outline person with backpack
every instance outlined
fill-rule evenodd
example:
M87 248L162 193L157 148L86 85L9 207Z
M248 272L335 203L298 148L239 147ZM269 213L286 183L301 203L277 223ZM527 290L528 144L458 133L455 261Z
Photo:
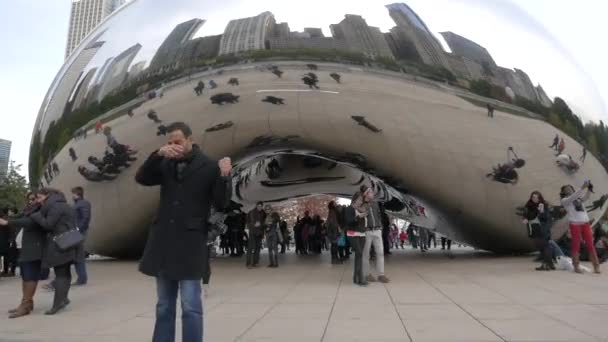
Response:
M331 264L342 264L342 261L338 257L338 240L340 236L340 229L338 215L338 210L336 205L334 201L330 201L328 205L328 214L326 222L327 230L327 238L329 239L331 246L330 245L331 255Z

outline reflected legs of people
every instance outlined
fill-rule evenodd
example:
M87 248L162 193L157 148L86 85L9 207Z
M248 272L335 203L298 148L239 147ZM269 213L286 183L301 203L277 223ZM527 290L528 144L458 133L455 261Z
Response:
M158 303L156 313L156 320L152 342L170 342L175 340L175 315L178 287L180 291L182 307L182 329L183 341L192 342L203 342L203 302L201 298L201 281L205 273L203 265L207 264L207 222L211 205L220 210L226 209L232 194L232 184L230 175L232 168L230 158L224 158L217 163L202 153L201 149L193 143L191 127L179 121L168 126L168 144L151 154L137 172L135 179L140 184L146 186L161 186L161 197L155 223L150 227L148 238L140 264L140 272L156 278Z

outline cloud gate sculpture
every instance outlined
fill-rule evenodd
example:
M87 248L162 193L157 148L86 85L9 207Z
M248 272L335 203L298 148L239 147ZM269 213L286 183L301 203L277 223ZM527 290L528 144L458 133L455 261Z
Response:
M248 210L257 200L277 203L286 199L317 194L352 195L362 183L375 187L390 212L479 248L499 252L533 250L518 212L532 190L540 190L551 203L558 206L559 187L564 184L581 185L587 178L595 183L595 192L588 205L595 220L605 212L608 177L603 153L607 148L577 133L587 130L561 99L551 99L540 85L533 84L523 65L501 66L493 58L487 41L476 42L464 32L433 32L451 24L434 21L427 0L398 3L367 1L297 2L251 1L135 0L113 13L79 45L58 73L43 101L33 133L30 160L31 182L67 191L81 184L95 211L86 247L93 253L116 257L133 257L141 253L158 201L158 189L141 187L133 180L137 168L149 154L165 142L167 124L180 120L192 125L195 140L210 157L231 156L235 164L233 202ZM564 233L566 225L557 207L554 234ZM454 23L468 20L455 15Z

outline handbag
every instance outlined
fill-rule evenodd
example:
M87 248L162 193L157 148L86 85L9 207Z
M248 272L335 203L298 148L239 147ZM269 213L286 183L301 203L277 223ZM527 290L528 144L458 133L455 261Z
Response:
M341 234L338 239L337 244L340 247L345 247L346 243L346 238L344 234Z
M58 249L62 251L66 251L70 249L75 247L84 241L84 235L77 230L78 229L73 229L53 237L53 240Z
M534 238L543 236L542 235L542 226L539 219L535 217L535 219L528 222L528 233L529 237Z

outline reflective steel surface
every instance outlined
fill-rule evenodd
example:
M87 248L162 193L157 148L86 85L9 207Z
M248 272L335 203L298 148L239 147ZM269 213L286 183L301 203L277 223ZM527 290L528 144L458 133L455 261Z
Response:
M158 189L141 187L134 182L134 173L145 158L165 141L166 125L176 120L191 124L196 142L212 157L231 156L235 164L233 201L245 210L258 200L274 203L290 198L324 193L351 196L362 183L375 187L391 212L473 246L499 252L533 250L517 212L533 190L540 190L553 205L558 205L559 186L566 184L580 185L588 178L596 184L589 206L594 220L605 211L608 176L595 154L588 153L584 162L578 160L584 146L551 124L542 109L553 105L543 88L532 83L525 70L499 66L490 50L456 32L437 33L414 8L419 1L392 4L374 1L291 2L261 1L134 0L112 15L83 42L58 73L42 105L33 133L30 163L32 182L66 190L81 184L93 206L94 215L87 244L91 252L119 258L139 255L158 201ZM564 139L565 149L560 152L548 147L556 134ZM562 234L567 224L562 218L554 225L554 236ZM480 85L493 84L491 98L482 96ZM526 104L542 108L535 113L520 107Z

